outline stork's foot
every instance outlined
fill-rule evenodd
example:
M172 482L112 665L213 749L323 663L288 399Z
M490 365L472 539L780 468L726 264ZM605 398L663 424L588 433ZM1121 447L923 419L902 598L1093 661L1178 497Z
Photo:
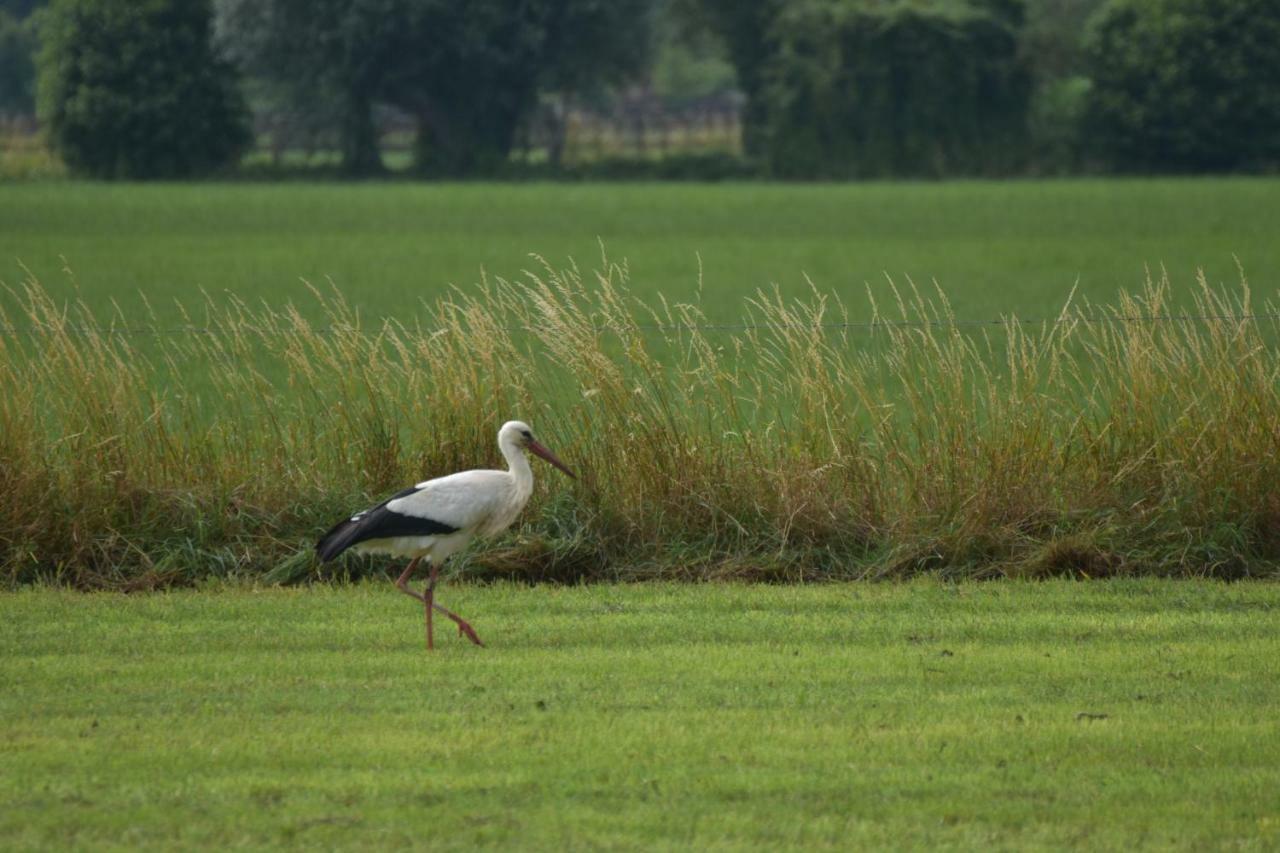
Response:
M484 644L480 639L476 633L468 623L458 618L457 623L460 636L465 636L473 643L484 648Z

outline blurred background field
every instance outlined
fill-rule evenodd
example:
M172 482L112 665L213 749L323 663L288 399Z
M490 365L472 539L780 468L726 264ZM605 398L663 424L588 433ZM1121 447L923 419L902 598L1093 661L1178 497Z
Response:
M703 311L712 322L740 322L744 295L776 284L786 296L806 295L812 283L862 311L866 290L886 296L886 276L944 290L960 319L1039 318L1055 313L1075 287L1082 297L1109 303L1119 290L1140 287L1147 269L1166 268L1175 284L1191 285L1200 266L1212 283L1238 281L1237 260L1260 292L1269 292L1280 277L1280 179L1200 178L1195 179L838 184L347 184L247 183L123 185L55 182L8 185L0 211L0 279L13 286L24 278L23 265L55 296L77 295L98 310L117 302L136 315L141 293L162 316L172 318L171 299L198 302L200 289L279 305L291 300L313 317L316 306L302 279L324 287L331 279L367 318L395 317L409 322L451 285L470 286L482 273L516 279L536 252L558 266L572 258L587 268L598 261L603 244L612 260L627 260L635 293L691 302L697 295L701 260Z

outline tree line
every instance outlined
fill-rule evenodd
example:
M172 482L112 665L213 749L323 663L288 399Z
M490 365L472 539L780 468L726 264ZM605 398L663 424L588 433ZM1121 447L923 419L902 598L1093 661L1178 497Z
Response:
M677 49L721 61L744 96L743 157L755 174L792 179L1014 174L1085 171L1261 171L1280 163L1280 0L506 0L50 0L4 0L0 5L0 113L37 112L51 145L74 172L97 177L179 177L211 173L234 164L250 142L250 104L285 106L334 133L345 172L366 175L382 170L375 116L387 107L413 118L413 167L425 176L501 175L524 126L576 98L609 98L609 93L652 80Z

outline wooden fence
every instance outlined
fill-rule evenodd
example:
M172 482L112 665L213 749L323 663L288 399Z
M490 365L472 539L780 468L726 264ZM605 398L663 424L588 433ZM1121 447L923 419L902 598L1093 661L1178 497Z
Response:
M674 105L648 93L640 91L625 94L603 108L547 100L518 135L513 158L527 162L559 161L567 165L610 158L645 159L677 154L722 152L733 154L740 153L742 97L733 92ZM276 112L255 115L255 159L275 163L314 164L336 160L337 140L332 130L302 113ZM416 132L414 117L396 110L380 109L376 117L383 154L392 168L409 162Z
M573 104L547 99L517 137L513 158L528 163L558 161L569 166L607 159L653 159L675 154L740 153L742 96L732 92L673 105L645 90L636 89L618 97L604 107ZM338 161L338 141L331 124L305 112L278 111L254 114L254 147L248 158L251 163L299 166L332 165ZM412 116L395 110L379 108L376 117L383 155L392 169L409 165L417 127ZM0 141L7 160L44 149L37 123L33 117L0 117Z

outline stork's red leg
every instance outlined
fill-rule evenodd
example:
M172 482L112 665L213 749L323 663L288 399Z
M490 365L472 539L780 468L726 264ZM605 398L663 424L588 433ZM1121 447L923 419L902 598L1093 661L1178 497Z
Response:
M424 596L410 589L407 584L416 569L422 557L416 557L409 564L394 584L403 593L425 604L427 636L427 650L433 650L432 623L432 599L437 566L432 562L431 578L428 585L427 594Z
M396 587L402 592L421 601L422 596L408 588L407 583L416 569L422 557L415 557L408 565L404 572L400 576L395 583Z
M433 650L433 625L434 591L437 578L438 567L434 560L430 563L430 572L423 598L425 610L427 645L428 651Z
M431 574L425 596L408 588L407 583L421 558L415 558L396 582L397 588L404 593L427 605L428 648L431 648L431 610L437 610L455 623L458 627L460 635L465 636L473 643L483 647L484 645L472 627L462 618L434 601L434 587L437 577L438 567L432 562Z

